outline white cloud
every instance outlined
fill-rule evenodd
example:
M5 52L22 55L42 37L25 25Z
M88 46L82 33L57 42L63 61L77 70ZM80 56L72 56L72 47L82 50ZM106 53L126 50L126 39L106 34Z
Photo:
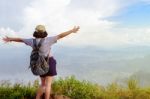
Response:
M88 1L62 0L33 0L35 1L31 2L30 6L26 7L24 11L24 19L23 24L24 22L24 28L20 31L26 36L32 35L34 28L37 24L45 24L47 28L48 31L56 34L60 32L62 32L71 28L75 25L77 25L81 26L81 29L79 34L78 34L74 37L67 37L67 39L63 39L64 44L68 44L75 45L73 44L82 45L84 44L89 45L99 45L99 43L104 40L103 39L99 39L100 36L110 36L106 33L110 31L108 30L117 24L116 23L105 19L103 18L114 16L121 7L117 0L107 1L109 0L98 0L90 1L91 4L92 2L92 7L85 3Z
M149 29L147 28L143 28L139 29L135 28L119 27L119 25L117 22L108 20L107 18L110 17L118 15L122 10L127 8L127 7L137 3L138 2L142 0L139 0L107 0L76 0L32 0L28 6L24 9L23 15L24 15L22 20L23 28L18 32L21 32L16 34L23 37L31 37L35 27L38 24L42 24L46 25L47 30L50 34L51 35L55 35L59 33L67 30L71 28L75 25L79 25L81 28L78 34L76 34L69 36L64 39L61 40L61 44L70 45L75 45L79 46L84 45L105 46L116 46L120 45L137 44L146 44L150 42L149 37Z
M15 31L9 28L0 28L0 37L1 39L6 36L16 37L17 35Z
M31 35L34 29L37 24L42 24L46 25L47 29L49 32L53 31L57 32L62 28L60 27L64 27L64 24L67 24L67 22L64 16L65 16L64 13L66 7L70 0L33 0L35 1L31 2L30 6L29 6L24 9L24 17L23 21L24 27L22 31L23 32L29 33ZM27 33L26 35L28 35Z
M3 47L1 46L6 47L6 44L8 44L8 46L7 47L11 45L12 46L16 46L14 47L19 46L21 46L14 42L12 43L5 43L2 39L6 36L11 37L19 37L19 33L9 28L5 28L1 27L0 30L0 47ZM4 46L4 44L5 44L5 45Z

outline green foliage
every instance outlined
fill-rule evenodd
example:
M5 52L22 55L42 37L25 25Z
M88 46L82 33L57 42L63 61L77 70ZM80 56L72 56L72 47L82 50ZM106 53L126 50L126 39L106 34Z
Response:
M0 88L0 99L33 99L31 98L35 96L35 93L37 89L38 88L34 86L36 86L35 83L32 85L31 86L29 82L28 85L24 85L19 83L16 83L13 85L12 86L10 82L9 85L7 81L3 81L5 82L1 83Z
M105 87L86 81L82 81L78 80L73 76L72 76L64 79L60 78L54 81L52 85L52 90L54 94L62 94L67 96L71 98L72 99L150 99L150 88L140 88L140 87L137 80L132 78L127 81L127 87L123 87L117 84L118 83L107 84L109 85ZM1 81L0 86L0 99L34 99L33 97L35 96L36 92L37 89L39 85L39 81L37 80L35 80L33 84L29 83L27 85L19 84L21 83L16 83L12 85L9 81Z
M70 77L69 77L65 79L64 80L60 78L60 79L54 82L52 86L53 88L54 93L59 94L63 94L68 96L72 98L73 99L95 99L99 96L100 96L101 89L100 88L98 85L95 85L91 83L86 81L82 81L82 82L78 80L76 80L74 76Z
M128 86L129 90L137 90L139 88L138 83L138 81L136 79L132 78L131 77L128 81Z

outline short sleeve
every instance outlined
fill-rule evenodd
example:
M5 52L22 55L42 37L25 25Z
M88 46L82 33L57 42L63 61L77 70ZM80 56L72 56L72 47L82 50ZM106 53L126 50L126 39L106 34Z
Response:
M31 46L33 45L33 39L31 38L29 39L22 39L25 44Z
M58 36L50 36L52 37L47 37L47 40L50 45L55 44L53 43L57 43Z

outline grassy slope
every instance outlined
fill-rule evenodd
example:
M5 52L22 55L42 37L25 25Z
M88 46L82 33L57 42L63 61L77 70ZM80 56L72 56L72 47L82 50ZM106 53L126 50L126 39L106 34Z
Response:
M150 88L140 88L138 85L137 81L133 79L129 79L126 88L118 85L117 83L112 83L105 87L95 84L85 81L81 81L77 80L74 76L69 77L64 79L61 78L53 82L52 89L54 94L62 94L71 97L71 99L150 99ZM0 91L0 99L33 99L34 95L35 96L37 88L38 88L39 82L37 79L33 84L29 83L27 84L29 85L25 85L17 83L13 85L7 81L5 81L1 82Z

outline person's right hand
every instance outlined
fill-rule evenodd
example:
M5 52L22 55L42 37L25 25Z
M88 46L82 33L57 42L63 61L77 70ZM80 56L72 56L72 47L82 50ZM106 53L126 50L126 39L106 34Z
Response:
M6 43L11 41L9 37L7 36L6 35L3 39L4 43L5 41Z

